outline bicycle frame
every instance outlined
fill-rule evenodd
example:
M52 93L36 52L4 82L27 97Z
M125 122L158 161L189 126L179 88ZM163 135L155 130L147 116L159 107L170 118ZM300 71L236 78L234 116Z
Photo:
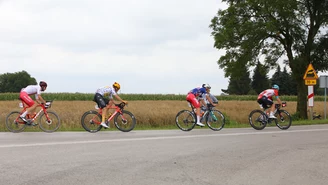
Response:
M121 114L123 117L122 113L123 107L124 109L125 104L119 103L121 104L116 104L112 107L108 109L115 109L114 113L112 113L110 117L105 120L108 122L109 122L113 119L116 114ZM99 109L98 114L102 116L102 108L97 108ZM96 122L93 122L99 125L102 123L98 121L95 121L94 119L92 120ZM125 119L124 117L121 118Z
M41 107L41 109L36 113L32 115L33 116L28 118L28 120L30 120L30 123L32 123L37 119L41 112L45 112L44 113L46 117L48 121L49 120L49 116L48 116L46 108L44 104L39 104L35 107ZM22 107L23 109L21 110L19 114L20 115L25 112L28 107L22 100L21 103L23 107ZM18 121L20 118L19 116L16 119L17 123L26 124L30 124L28 123L27 123L23 121L22 122ZM30 115L32 114L27 114L27 116L32 116Z

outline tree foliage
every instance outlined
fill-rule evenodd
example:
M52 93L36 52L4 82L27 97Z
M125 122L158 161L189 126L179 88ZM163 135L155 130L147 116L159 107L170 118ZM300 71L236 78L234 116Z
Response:
M229 81L228 89L227 90L221 89L222 92L235 95L242 95L249 94L247 93L251 90L250 85L251 83L250 74L245 65L235 65L233 70L230 71L235 75L231 75Z
M233 75L233 67L238 63L243 63L248 67L256 65L255 61L264 58L266 65L273 67L277 66L278 60L284 57L288 59L286 63L290 68L292 72L292 78L297 84L298 101L297 102L297 111L301 118L307 118L307 88L304 83L303 76L308 64L312 63L316 70L321 71L326 71L328 67L327 59L328 55L328 34L326 30L328 21L328 0L225 0L221 0L228 4L228 8L224 10L219 10L211 22L212 35L215 41L214 46L218 49L225 49L227 53L218 60L219 66L225 70L227 77Z
M268 68L260 63L260 61L258 61L256 66L254 70L254 73L252 79L251 86L256 93L258 94L264 90L265 89L269 87L270 81L268 78L268 72L269 72Z
M11 92L20 92L20 90L28 85L35 84L37 84L36 79L32 77L25 71L20 71L22 72L9 73L5 73L0 75L0 93Z

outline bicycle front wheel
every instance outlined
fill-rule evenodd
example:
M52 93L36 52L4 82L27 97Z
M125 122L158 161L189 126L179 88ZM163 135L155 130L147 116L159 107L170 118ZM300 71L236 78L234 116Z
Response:
M91 110L86 112L82 115L81 122L81 124L84 129L89 132L94 133L99 131L102 127L101 124L100 126L102 120L102 116L96 111Z
M129 131L133 130L136 124L136 120L134 115L130 112L125 110L122 110L122 113L117 113L114 118L114 123L116 128L121 131L125 132L129 132Z
M60 125L60 121L59 117L55 112L49 111L46 113L42 113L39 120L39 124L38 122L40 129L41 129L45 132L46 132L50 133L55 131L59 129Z
M250 113L249 118L249 122L252 127L257 130L261 130L265 128L267 124L268 120L268 117L267 116L263 111L259 110L254 110Z
M216 110L212 110L208 112L206 116L206 123L210 129L215 130L213 131L218 131L222 129L224 127L225 123L225 118L224 116L220 111Z
M283 130L284 130L288 129L291 125L292 123L292 119L290 115L287 111L283 110L280 110L280 113L276 115L277 119L275 119L275 123L277 126L279 128Z
M20 112L16 111L15 111L11 112L11 113L7 115L6 120L6 126L9 131L16 133L23 131L26 127L26 125L23 120L22 120L19 118L20 114Z
M195 127L196 123L196 119L195 114L188 110L181 110L176 116L175 121L176 119L176 124L180 130L181 129L183 131L189 131L193 129Z

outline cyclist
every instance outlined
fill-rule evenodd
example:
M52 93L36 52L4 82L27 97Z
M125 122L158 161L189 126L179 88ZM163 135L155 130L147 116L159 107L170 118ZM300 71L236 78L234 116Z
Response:
M209 84L203 84L202 87L199 87L195 88L188 92L188 94L186 98L186 100L192 104L194 108L196 108L197 121L196 124L200 126L205 126L204 124L200 122L200 115L201 117L200 108L200 104L199 100L202 101L204 101L204 99L200 97L206 96L207 90L211 88ZM201 103L205 104L204 102Z
M276 118L273 113L275 110L275 105L272 97L275 96L279 104L281 104L282 103L280 99L278 94L279 90L279 86L275 84L274 84L271 89L268 89L261 92L258 96L257 101L264 109L268 109L269 108L268 105L272 107L270 107L270 111L269 118L271 118L276 119Z
M111 108L114 103L113 96L118 100L122 102L127 103L127 101L122 100L117 94L117 93L120 89L120 84L116 82L114 82L112 86L113 87L107 86L101 87L97 89L95 94L93 102L94 101L97 103L98 107L102 109L102 120L101 125L106 128L110 128L109 127L105 122L108 110Z
M41 96L41 92L45 91L47 87L47 83L43 81L41 81L40 80L39 85L29 85L21 90L19 97L28 107L25 112L23 112L20 116L20 117L24 122L28 123L28 120L25 118L28 113L36 112L35 111L35 110L38 104L35 103L30 96L31 95L35 95L35 99L37 103L41 104L42 103L46 104L46 102Z
M207 105L205 104L209 104L215 107L217 104L218 106L218 101L216 97L210 93L210 91L211 87L208 85L210 84L203 84L202 87L206 87L206 86L210 88L207 88L206 89L206 94L203 94L202 100L203 99L206 101L202 101L204 107L205 106Z

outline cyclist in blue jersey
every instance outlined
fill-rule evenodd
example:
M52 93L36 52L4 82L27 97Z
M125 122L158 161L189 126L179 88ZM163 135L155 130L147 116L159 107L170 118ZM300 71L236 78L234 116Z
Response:
M194 108L196 108L197 121L196 124L200 126L206 126L200 122L201 113L200 112L200 105L201 105L198 99L201 97L202 97L207 93L207 89L209 89L211 88L209 84L205 84L201 86L203 87L199 87L195 88L188 92L188 94L186 98L186 100L192 104ZM199 100L203 101L205 100L201 99Z

